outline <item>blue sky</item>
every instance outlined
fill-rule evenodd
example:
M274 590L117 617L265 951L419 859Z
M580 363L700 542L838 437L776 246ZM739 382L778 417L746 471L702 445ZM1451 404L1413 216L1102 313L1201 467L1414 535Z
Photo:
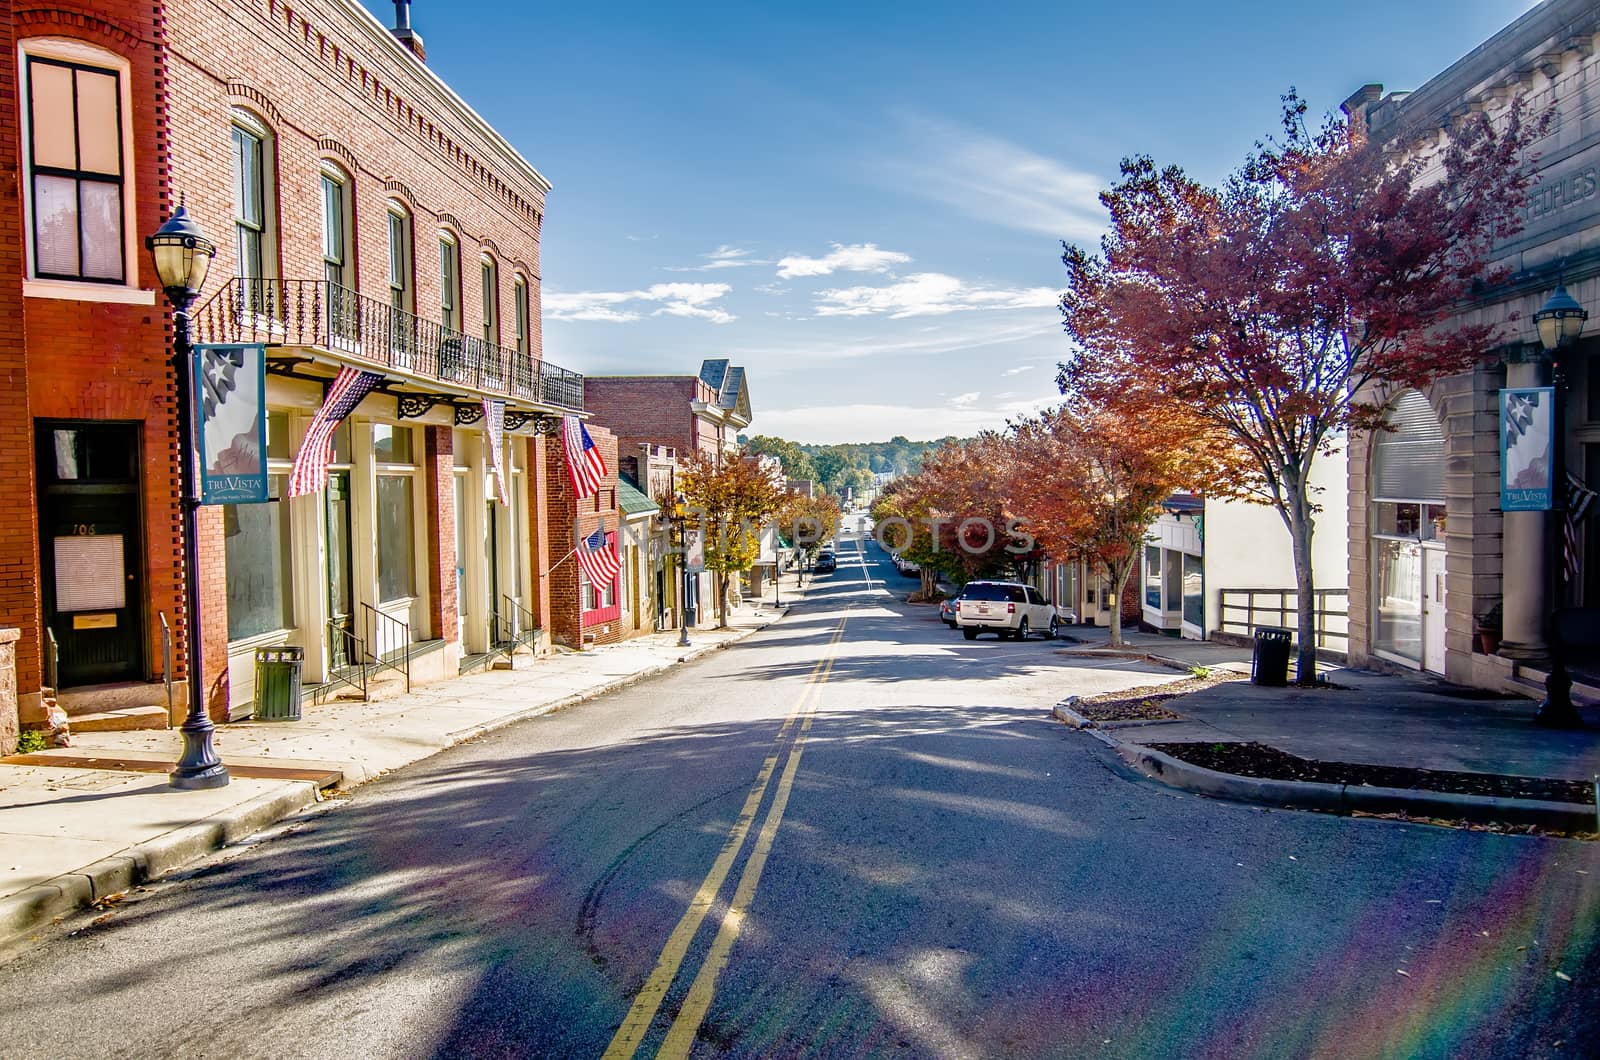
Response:
M1061 280L1059 240L1094 241L1104 221L1096 198L1126 154L1147 153L1214 181L1238 164L1256 139L1275 130L1279 96L1292 84L1322 113L1371 80L1391 90L1417 87L1531 7L1525 0L1347 0L1346 4L1246 3L853 3L538 4L416 0L411 13L432 67L552 181L543 238L544 350L548 360L589 374L694 372L703 357L728 357L747 366L756 421L750 430L813 443L967 434L1048 402L1065 344L1053 298ZM393 4L365 0L383 22L393 23Z

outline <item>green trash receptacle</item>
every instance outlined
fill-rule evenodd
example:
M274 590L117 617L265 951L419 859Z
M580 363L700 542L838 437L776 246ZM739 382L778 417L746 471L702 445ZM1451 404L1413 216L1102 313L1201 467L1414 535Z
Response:
M256 649L255 654L255 695L251 719L266 721L297 720L301 719L301 674L304 658L304 649L294 646Z
M1254 647L1252 660L1251 681L1256 685L1281 687L1286 685L1292 638L1292 630L1280 627L1257 627L1254 637Z

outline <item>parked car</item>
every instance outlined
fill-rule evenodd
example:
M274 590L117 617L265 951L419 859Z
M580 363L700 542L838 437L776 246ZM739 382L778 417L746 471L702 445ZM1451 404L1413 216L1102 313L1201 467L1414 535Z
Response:
M825 573L834 572L838 566L835 555L832 551L824 550L818 554L813 569L817 573Z
M920 572L920 565L908 560L897 554L894 557L894 562L897 570L900 574L910 577L918 576Z
M1014 582L970 582L963 590L956 609L957 624L966 640L974 640L981 631L992 630L1002 638L1024 639L1033 632L1046 632L1053 639L1063 623L1055 610L1034 587Z
M940 607L940 619L952 629L957 629L957 609L958 603L961 598L961 594L957 594L942 601Z

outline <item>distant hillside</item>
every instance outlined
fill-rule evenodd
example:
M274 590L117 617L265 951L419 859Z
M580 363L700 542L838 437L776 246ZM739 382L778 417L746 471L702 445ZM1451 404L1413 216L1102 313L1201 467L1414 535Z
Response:
M871 485L872 475L886 473L898 476L913 473L919 468L924 454L955 438L951 437L934 441L912 441L901 435L884 442L819 445L800 444L772 436L758 435L744 440L749 451L777 456L782 461L788 477L815 480L829 490L838 491L848 486L860 491Z

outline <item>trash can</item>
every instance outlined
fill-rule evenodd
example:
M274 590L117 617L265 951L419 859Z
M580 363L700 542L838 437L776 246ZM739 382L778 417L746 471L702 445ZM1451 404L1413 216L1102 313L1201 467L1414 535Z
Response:
M256 649L255 654L255 695L251 719L265 721L296 720L301 719L301 676L305 649L295 646Z
M1280 627L1257 627L1254 637L1254 648L1252 661L1251 682L1257 685L1282 687L1286 685L1292 637L1292 630Z

